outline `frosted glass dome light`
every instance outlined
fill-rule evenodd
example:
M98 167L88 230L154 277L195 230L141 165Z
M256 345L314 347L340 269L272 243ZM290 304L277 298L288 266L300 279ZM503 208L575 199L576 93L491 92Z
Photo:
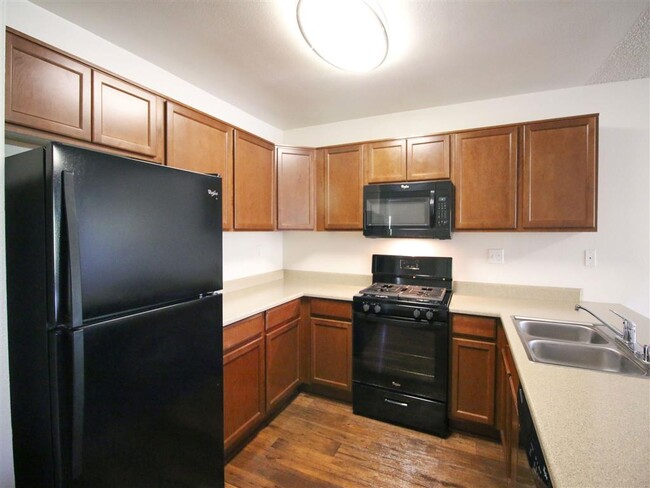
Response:
M372 7L370 3L364 0L299 0L296 11L298 25L303 36L313 51L329 64L346 71L363 72L371 71L381 65L388 53L388 38L386 28L379 10Z

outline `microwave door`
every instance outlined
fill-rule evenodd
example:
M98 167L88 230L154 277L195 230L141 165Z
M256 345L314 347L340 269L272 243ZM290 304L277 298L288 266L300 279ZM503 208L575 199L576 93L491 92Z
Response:
M435 200L436 191L431 189L430 193L429 208L430 212L429 221L429 225L434 228L436 222L435 218L436 208L436 198Z

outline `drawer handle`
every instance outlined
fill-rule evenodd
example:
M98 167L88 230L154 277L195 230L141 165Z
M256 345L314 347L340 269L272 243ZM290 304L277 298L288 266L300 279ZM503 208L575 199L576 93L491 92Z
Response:
M385 402L390 404L399 406L404 407L408 407L408 403L400 402L393 400L392 400L388 398L384 398L384 400Z

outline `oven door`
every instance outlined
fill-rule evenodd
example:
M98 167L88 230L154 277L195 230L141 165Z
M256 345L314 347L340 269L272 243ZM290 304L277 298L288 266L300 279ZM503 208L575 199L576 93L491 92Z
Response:
M443 402L447 400L448 368L448 324L440 322L427 322L371 315L355 312L353 316L353 380L358 383L380 387Z

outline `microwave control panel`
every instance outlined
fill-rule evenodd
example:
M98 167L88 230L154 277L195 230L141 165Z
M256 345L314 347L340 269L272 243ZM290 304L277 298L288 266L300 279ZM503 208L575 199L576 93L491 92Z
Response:
M443 227L449 225L450 219L449 197L446 195L441 195L436 197L436 227Z

